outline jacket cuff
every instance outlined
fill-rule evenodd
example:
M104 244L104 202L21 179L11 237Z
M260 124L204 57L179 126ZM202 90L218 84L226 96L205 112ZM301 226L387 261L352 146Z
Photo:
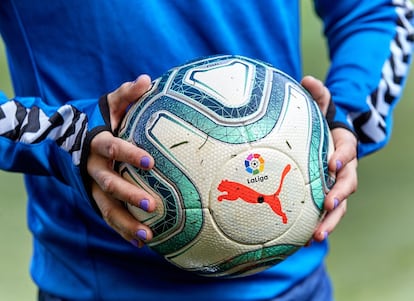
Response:
M94 210L101 216L102 216L101 212L94 199L92 195L92 179L89 174L87 168L87 162L90 152L91 146L91 142L95 137L95 136L104 131L112 132L110 121L110 113L108 104L107 99L107 93L106 95L101 96L99 100L98 105L90 116L91 118L89 122L89 129L86 135L85 140L83 146L81 159L80 164L80 169L81 175L86 191L88 195L89 201Z
M349 131L355 136L357 140L359 140L357 135L352 124L348 120L345 112L336 106L334 102L331 97L326 116L326 118L329 128L332 130L336 128L343 128Z

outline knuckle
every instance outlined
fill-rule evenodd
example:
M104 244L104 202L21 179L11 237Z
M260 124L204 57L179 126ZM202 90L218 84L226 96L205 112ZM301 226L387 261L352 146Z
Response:
M130 82L123 82L120 87L121 88L119 88L122 93L126 93L129 89L131 84Z
M125 193L125 197L124 201L129 203L134 206L139 206L139 202L140 201L136 200L137 195L132 189L128 189L123 193Z
M101 177L100 181L100 185L102 189L104 192L112 195L114 193L115 189L115 185L113 177L114 176L108 175Z
M126 92L126 91L128 88L128 84L129 83L125 82L121 84L114 92L110 93L111 96L119 98L123 98L122 97Z
M113 215L113 211L111 207L109 206L105 206L101 208L101 211L102 217L107 224L113 228L116 228L116 223L114 222Z
M132 151L126 151L124 154L125 158L125 162L127 162L131 163L135 166L139 166L140 163L138 159L137 153Z
M343 206L341 214L342 217L346 215L347 211L347 206Z
M117 90L117 95L120 101L124 101L128 94L128 92L130 88L131 83L129 82L124 82Z
M113 160L117 158L119 150L118 146L115 142L111 142L107 147L107 153L108 159Z
M357 176L355 176L352 182L351 187L351 194L355 193L357 191L358 187L358 180Z
M357 191L358 187L358 183L355 183L355 184L352 189L351 192L351 194L355 193Z
M347 211L347 200L345 200L344 199L343 204L340 208L341 208L341 215L342 217L346 215Z
M347 211L347 209L345 205L341 210L341 218L345 216Z

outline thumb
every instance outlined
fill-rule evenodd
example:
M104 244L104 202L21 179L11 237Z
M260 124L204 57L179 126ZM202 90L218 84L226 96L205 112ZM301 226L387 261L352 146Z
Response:
M310 93L318 105L323 114L326 115L328 108L330 102L331 96L330 92L323 82L318 79L317 79L312 76L306 76L302 79L301 83L304 88Z
M118 88L114 91L108 94L107 99L110 112L111 120L111 125L112 129L116 129L124 116L129 106L134 103L146 92L150 89L151 85L151 79L148 75L144 74L139 76L135 81L131 82L125 82Z

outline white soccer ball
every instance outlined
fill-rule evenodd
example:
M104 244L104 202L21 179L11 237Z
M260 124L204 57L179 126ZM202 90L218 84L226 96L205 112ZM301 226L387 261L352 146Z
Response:
M120 164L119 171L123 177L152 194L157 201L156 212L148 213L138 208L128 205L129 210L135 217L151 227L154 235L148 246L182 269L206 276L219 276L234 277L252 274L277 264L296 251L309 241L324 212L323 208L324 198L333 182L328 172L327 162L333 149L330 133L324 118L309 94L292 78L267 64L253 59L239 56L222 55L199 59L172 69L154 81L151 89L129 111L121 127L119 136L128 141L147 150L155 159L155 168L150 171L143 171L126 164Z

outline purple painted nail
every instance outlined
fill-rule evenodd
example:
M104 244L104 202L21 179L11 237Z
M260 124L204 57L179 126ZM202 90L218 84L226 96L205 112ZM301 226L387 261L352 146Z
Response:
M323 232L324 239L325 241L328 237L328 232L326 231Z
M140 240L146 240L147 236L147 234L145 230L141 229L139 230L138 230L136 234L137 236Z
M151 160L150 159L148 156L145 156L141 158L140 164L142 168L148 168L150 165Z
M138 248L139 247L139 243L138 240L132 239L130 242L132 245Z
M336 198L334 198L334 209L336 209L337 208L339 204L339 200Z
M336 160L336 172L338 172L343 166L342 162L340 160Z
M139 208L140 208L145 211L148 212L149 206L149 200L145 199L143 199L139 204Z

